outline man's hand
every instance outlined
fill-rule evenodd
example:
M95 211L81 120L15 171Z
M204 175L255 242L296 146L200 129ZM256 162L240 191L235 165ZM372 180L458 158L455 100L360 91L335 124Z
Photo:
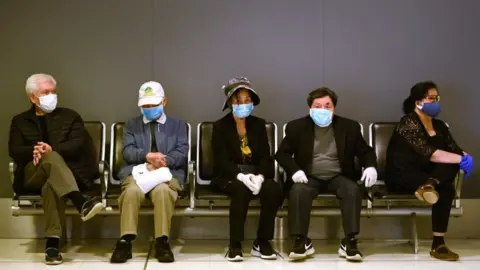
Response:
M150 171L156 170L156 168L154 167L155 166L149 163L147 163L147 170Z
M157 169L160 168L165 167L167 166L167 162L166 157L164 154L157 152L159 153L148 153L146 157L147 158L147 162L152 165Z
M39 149L43 156L43 154L44 154L52 151L52 147L48 144L43 142L38 142L36 146L35 147Z
M45 154L52 151L52 147L48 144L43 142L38 142L37 145L34 146L33 155L33 162L34 166L38 165L40 161L44 154Z

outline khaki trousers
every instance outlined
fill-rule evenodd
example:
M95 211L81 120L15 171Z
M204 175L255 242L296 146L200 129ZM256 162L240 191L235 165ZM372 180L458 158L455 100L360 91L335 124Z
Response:
M75 178L62 157L56 152L52 151L44 155L37 166L34 166L32 162L28 163L25 167L24 171L25 175L25 188L35 190L41 190L42 202L44 213L44 229L45 237L58 237L62 236L62 227L65 223L65 217L66 199L62 198L67 194L74 191L79 191Z
M155 238L163 236L169 236L171 224L171 219L174 212L176 199L181 188L177 179L172 178L172 180L166 183L162 183L158 185L148 193L154 206L154 216ZM119 199L119 202L121 214L121 236L128 234L137 235L138 216L141 205L145 200L146 196L137 185L132 176L128 176L122 184L122 193Z

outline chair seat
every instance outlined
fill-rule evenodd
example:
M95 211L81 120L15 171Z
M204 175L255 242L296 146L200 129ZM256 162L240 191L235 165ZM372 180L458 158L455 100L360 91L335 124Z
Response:
M416 199L415 195L410 193L411 194L399 193L393 193L389 192L391 193L376 193L375 192L374 197L378 199L389 200L405 200Z
M33 201L41 201L41 196L37 194L32 194L30 195L21 195L15 196L14 200L18 200Z
M229 198L226 194L216 191L215 191L208 185L199 185L197 184L195 192L196 198L202 200L229 200Z
M328 199L335 198L336 198L336 195L328 193L319 193L316 198L316 200Z
M390 200L405 200L416 199L415 195L413 193L409 192L400 192L396 191L388 190L386 185L380 185L375 187L373 194L373 197L377 199Z

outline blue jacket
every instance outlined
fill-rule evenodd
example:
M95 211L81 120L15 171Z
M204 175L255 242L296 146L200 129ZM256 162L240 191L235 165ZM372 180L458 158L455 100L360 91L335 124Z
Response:
M175 119L167 116L164 124L156 122L155 136L158 151L167 156L167 165L171 172L174 178L178 180L181 185L185 183L188 153L189 149L189 145L186 125L183 120ZM119 172L119 177L122 181L131 174L134 166L147 162L146 155L150 152L151 146L151 138L150 123L145 123L142 115L128 121L124 128L123 139L123 148L122 152L123 158L126 164Z

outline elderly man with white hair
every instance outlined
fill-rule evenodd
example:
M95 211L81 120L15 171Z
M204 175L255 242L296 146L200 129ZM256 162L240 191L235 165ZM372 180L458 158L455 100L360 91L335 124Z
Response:
M178 194L182 189L182 185L185 181L186 175L185 169L189 147L185 121L165 115L164 109L167 103L163 87L157 82L151 81L143 84L139 91L138 105L141 111L140 115L128 121L124 128L123 137L123 158L126 165L119 171L119 177L122 182L122 191L119 201L121 216L121 237L117 242L111 258L111 263L123 263L132 258L132 242L136 237L139 211L142 203L146 198L150 198L154 206L154 223L156 243L155 248L155 256L158 261L166 263L175 261L169 243L169 236L172 218Z
M64 216L65 204L66 199L70 199L80 214L83 221L90 219L104 208L99 198L85 198L81 192L88 191L92 188L94 179L98 178L98 169L96 162L94 145L79 114L70 109L57 107L57 97L56 82L54 78L47 74L34 74L27 79L26 86L27 95L32 105L30 109L13 117L11 123L9 139L9 155L16 162L17 166L13 187L16 194L24 194L39 193L42 197L45 216L45 235L46 239L45 264L60 264L63 260L59 250L59 240L62 233L62 220Z

